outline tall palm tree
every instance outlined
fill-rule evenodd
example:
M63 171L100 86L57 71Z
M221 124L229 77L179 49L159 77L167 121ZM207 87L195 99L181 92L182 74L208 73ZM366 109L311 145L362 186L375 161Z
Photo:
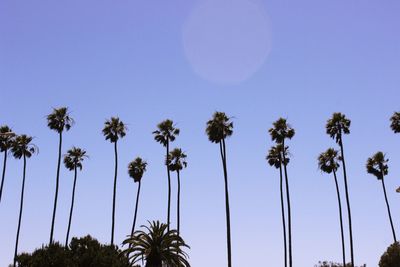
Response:
M174 141L181 131L177 128L176 128L172 120L168 119L166 119L157 125L158 130L154 131L153 130L154 138L158 143L159 143L166 147L166 157L168 156L169 152L169 143ZM166 164L167 169L168 185L168 202L167 219L168 231L170 228L170 213L171 191L171 187L170 170L168 164Z
M182 169L187 167L187 163L186 161L187 155L179 148L174 148L168 155L167 160L167 164L169 167L170 171L176 171L177 175L178 188L177 193L177 232L179 236L180 234L180 186L180 172Z
M70 116L67 107L62 107L58 108L54 108L52 113L47 116L47 123L49 128L57 132L59 136L58 160L57 162L56 185L53 211L51 227L50 238L49 244L53 244L54 227L56 214L58 195L59 185L60 167L61 161L62 139L62 134L64 130L68 131L70 129L74 122Z
M24 197L25 184L26 172L26 159L31 157L35 153L38 151L37 147L33 144L31 142L33 138L29 136L25 135L20 135L15 137L11 149L13 156L17 159L23 158L23 175L21 193L20 203L20 207L16 239L14 257L14 266L16 266L16 260L18 248L19 237L21 224L23 207Z
M231 252L231 240L230 217L229 197L228 182L228 178L227 167L226 152L225 139L233 134L233 124L230 119L224 112L214 112L212 119L207 122L206 133L210 142L219 144L220 151L223 167L224 174L225 192L226 219L227 229L227 239L228 267L232 267Z
M390 121L391 119L391 128L394 132L395 133L400 133L400 112L394 112L394 113L391 118Z
M186 252L183 251L183 248L190 248L178 234L176 230L167 230L168 226L162 223L153 221L149 226L143 226L147 231L147 232L139 230L127 238L123 243L124 245L129 244L128 248L122 252L127 255L131 261L132 265L140 261L146 261L145 267L179 266L180 267L191 267L187 260L188 256Z
M66 155L64 155L64 164L67 169L71 171L74 171L74 178L72 194L71 201L70 211L68 225L67 233L66 237L65 246L66 248L68 246L69 236L72 218L74 204L77 175L77 169L82 170L83 166L82 163L85 158L87 158L86 151L80 148L74 147L71 148L73 149L68 150Z
M111 241L111 245L115 244L114 243L114 238L115 216L116 193L117 179L118 159L117 144L118 140L126 135L126 131L127 129L124 123L117 117L111 117L111 119L106 121L102 132L106 140L108 140L112 143L114 143L115 164L114 179L113 195L112 216Z
M12 146L15 135L15 133L13 133L11 128L6 125L2 125L4 126L0 126L0 152L4 152L4 158L2 176L1 184L0 189L0 204L1 202L3 187L5 178L7 159L7 155L9 150Z
M142 160L142 158L138 157L136 159L129 163L128 168L128 172L129 176L134 179L135 184L137 181L138 185L136 201L134 217L131 233L131 237L134 233L134 232L136 221L138 208L139 198L141 186L141 180L145 171L146 171L147 163L146 161Z
M331 138L335 140L340 147L342 166L344 178L345 189L347 209L349 226L350 245L351 267L354 267L354 259L353 240L352 229L351 210L349 196L349 192L348 188L346 167L345 162L343 142L343 134L349 134L350 130L351 120L347 119L345 115L341 113L333 113L332 118L327 121L326 126L326 132Z
M275 168L279 169L280 177L280 192L281 208L282 224L283 228L284 246L284 266L286 267L287 265L287 245L286 240L287 242L286 231L286 223L285 214L284 201L283 184L282 165L283 161L282 160L283 158L282 153L288 153L287 148L287 146L283 152L283 147L281 144L271 147L266 158L270 166L274 166ZM286 161L285 164L289 163L289 158L286 157Z
M336 173L338 168L340 167L339 162L341 159L337 151L332 148L329 148L324 152L319 155L318 160L318 166L320 170L328 174L333 173L336 188L338 203L339 210L340 226L341 232L342 250L343 266L346 266L345 247L344 232L343 225L342 210L340 192Z
M287 123L286 119L280 118L273 123L273 127L269 129L269 132L273 141L274 141L278 144L281 144L285 151L287 148L285 145L285 139L292 139L295 134L295 130ZM287 153L282 153L282 158L283 166L285 177L286 193L286 197L288 213L288 236L289 266L292 267L292 242L291 221L291 212L290 197L289 184L287 170L287 165L290 161L287 161L288 157Z
M388 213L392 231L394 242L395 243L397 242L396 237L395 231L391 215L389 203L387 197L385 185L384 180L384 176L388 174L388 164L387 166L388 159L385 159L385 155L381 152L379 151L369 158L367 160L366 166L367 172L373 175L379 180L381 180L383 190L387 208Z

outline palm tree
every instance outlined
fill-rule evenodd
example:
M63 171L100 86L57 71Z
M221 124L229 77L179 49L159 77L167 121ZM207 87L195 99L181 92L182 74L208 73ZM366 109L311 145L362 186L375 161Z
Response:
M287 123L286 119L280 118L275 122L273 123L273 127L269 129L269 132L273 141L274 141L278 144L281 144L285 151L287 148L285 145L285 139L291 139L295 134L295 130ZM287 169L287 165L290 161L287 161L287 153L282 153L282 159L285 177L286 192L286 196L288 212L288 240L289 262L289 266L292 267L292 245L291 222L291 214L290 195L288 178Z
M74 204L75 192L77 177L77 169L82 170L83 166L82 165L84 158L87 158L86 151L80 148L74 147L71 148L73 149L68 150L66 155L64 155L64 164L67 169L71 171L74 171L74 178L72 195L71 200L71 204L69 218L67 233L66 238L65 247L69 246L68 245L69 236L72 218Z
M176 128L172 120L167 119L158 124L157 127L158 129L155 131L153 131L154 137L155 140L159 143L166 147L166 157L168 156L169 152L169 143L174 141L181 131L177 128ZM171 191L170 170L168 164L166 164L167 168L168 186L168 202L167 219L168 231L170 228L170 209L171 195Z
M122 252L127 255L131 261L132 265L140 261L146 261L145 267L179 266L180 267L191 267L187 260L188 256L183 250L183 248L190 248L178 234L176 230L168 230L167 224L153 221L149 226L143 226L148 232L140 231L142 230L137 231L123 242L124 245L128 244L129 245L127 249Z
M114 237L115 215L116 193L117 180L118 158L117 147L117 143L119 139L125 137L127 128L124 123L117 117L111 117L111 119L106 121L102 132L106 140L108 140L112 143L114 143L115 163L114 179L113 196L112 217L111 240L111 245L115 244L114 243Z
M138 208L139 198L141 186L141 180L143 175L146 170L147 164L147 162L142 160L142 158L138 157L133 161L128 164L128 172L129 176L133 179L136 184L137 181L138 185L136 201L134 217L131 233L131 237L134 233L134 232L136 221Z
M227 237L228 267L232 267L231 252L231 239L230 218L229 195L228 184L227 163L226 156L226 152L225 139L233 134L233 124L224 112L214 112L212 119L207 122L206 133L210 142L214 143L218 143L220 148L220 152L223 166L225 187L225 197L226 215L227 233Z
M12 147L13 142L15 135L16 134L12 132L12 129L5 125L1 126L0 127L0 152L4 152L4 158L2 176L1 184L0 189L0 204L1 202L3 187L5 178L6 168L8 150Z
M381 180L385 199L388 213L393 235L394 243L397 243L395 231L391 215L389 203L387 197L385 185L384 180L384 176L388 174L388 164L387 166L388 159L385 159L385 155L381 152L379 151L369 158L367 160L366 166L367 172L373 175L379 180Z
M16 260L18 248L19 237L21 224L23 207L24 197L25 184L26 172L26 159L31 157L35 153L38 151L37 147L33 144L31 142L33 138L29 136L25 135L19 135L21 136L16 136L13 142L11 149L13 156L17 159L23 158L23 176L21 192L20 205L19 217L17 230L15 247L14 258L14 266L16 266Z
M337 194L338 203L339 211L340 224L341 234L342 248L343 266L346 266L345 251L345 247L344 232L343 225L342 210L340 192L336 174L338 168L340 167L339 162L341 159L337 151L332 148L329 148L324 152L319 155L318 160L318 166L320 170L328 174L333 173L336 188Z
M59 137L58 160L57 165L56 182L55 197L53 211L51 229L50 235L50 239L49 243L52 244L53 240L54 228L58 196L59 184L60 167L61 161L62 139L62 134L64 130L68 131L74 123L73 119L69 116L68 107L61 107L59 108L54 108L52 113L47 116L47 122L50 129L55 131L58 133Z
M283 228L284 246L284 266L286 267L287 265L287 258L286 227L286 221L285 216L284 201L283 188L282 161L283 146L279 143L278 145L271 147L266 158L270 166L274 166L275 168L279 168L280 176L280 190L281 208L282 224ZM289 163L289 158L286 158L286 160L285 164ZM287 146L284 152L287 153Z
M180 234L180 172L182 169L187 167L187 164L186 159L187 155L179 148L174 148L168 155L167 160L167 164L169 167L170 171L176 171L177 175L178 188L177 193L177 232L179 236Z
M400 193L400 186L397 190L396 188L396 192L399 193Z
M400 133L400 112L394 112L394 113L391 118L390 121L391 119L391 128L394 132L395 133Z
M348 217L349 227L350 245L351 267L354 267L354 262L353 241L352 228L351 211L348 186L347 181L347 177L345 161L343 143L343 134L350 134L350 127L351 121L345 117L345 115L341 113L333 113L332 118L327 121L326 128L326 132L331 138L335 140L338 145L340 146L341 154L342 167L343 171L345 188L346 200Z

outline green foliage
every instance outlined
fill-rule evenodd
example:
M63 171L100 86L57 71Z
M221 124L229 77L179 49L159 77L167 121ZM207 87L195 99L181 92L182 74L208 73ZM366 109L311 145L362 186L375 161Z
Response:
M208 136L209 140L213 143L218 143L230 136L232 135L233 131L233 124L224 112L215 112L212 119L207 122L206 133Z
M71 171L75 169L76 168L80 168L78 169L82 170L82 163L84 159L88 157L86 154L86 151L80 148L74 147L71 148L73 149L68 150L66 155L64 155L64 164L67 169Z
M286 145L284 150L282 144L277 144L276 146L272 146L270 150L268 152L268 156L267 154L266 159L270 166L275 166L273 167L278 168L281 166L281 162L285 164L286 165L288 164L290 160L288 156L289 151L287 146ZM283 156L285 156L285 162L283 162Z
M316 265L313 266L315 267L343 267L343 265L338 263L325 261L321 261L323 262L318 262L318 264ZM351 263L347 263L346 266L347 267L351 267ZM365 263L364 265L358 266L361 267L366 267Z
M12 148L11 148L13 156L18 159L20 159L24 156L28 158L30 158L33 154L37 153L38 149L35 145L31 143L31 142L33 138L24 134L16 137L15 138L13 142Z
M157 130L152 132L154 135L154 139L165 147L170 142L172 142L177 138L175 137L179 135L180 131L177 127L176 129L175 126L172 120L168 119L163 121L157 125Z
M292 139L295 134L295 130L287 123L286 119L280 118L278 120L273 123L273 127L269 129L269 132L272 139L273 142L274 140L277 144L281 144L283 143L285 139Z
M166 163L171 171L179 171L187 167L187 162L186 160L187 156L180 148L176 148L172 150L167 157Z
M66 107L62 107L60 108L54 108L52 113L47 116L48 126L49 128L58 132L58 133L62 133L64 129L68 131L72 126L74 122L74 121L69 115L68 108Z
M105 137L105 139L111 141L109 142L114 143L116 142L121 138L122 138L126 135L126 131L127 129L124 123L117 117L111 117L111 119L106 121L103 129L102 132Z
M394 243L388 247L387 251L382 255L379 263L379 267L396 267L400 266L400 243L398 242L396 242Z
M139 157L137 157L134 161L130 162L128 166L128 173L130 177L134 179L134 182L138 182L141 181L143 175L146 170L147 164L147 162L143 160Z
M4 126L0 126L0 152L3 152L11 148L12 146L15 135L11 128L6 125L2 125Z
M394 132L395 133L400 133L400 112L395 112L391 118L390 121L391 119L391 128Z
M334 150L333 148L329 148L324 152L319 155L318 159L318 163L319 169L324 172L329 173L336 172L340 165L339 166L339 162L342 158L338 155L338 151Z
M342 140L342 134L348 134L350 133L350 129L351 121L347 119L345 115L341 113L333 113L332 118L327 121L326 128L326 133L333 139L335 139L336 143L340 144Z
M388 167L387 163L388 161L383 153L379 151L367 160L366 167L368 173L372 174L377 177L378 181L379 180L383 179L383 176L388 174Z

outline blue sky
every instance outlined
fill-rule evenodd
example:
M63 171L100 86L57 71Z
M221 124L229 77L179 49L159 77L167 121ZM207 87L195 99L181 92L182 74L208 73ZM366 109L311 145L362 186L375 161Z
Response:
M272 143L267 131L278 117L286 117L297 132L290 144L292 159L288 170L292 195L294 263L298 266L310 266L324 259L341 261L341 248L336 199L332 177L319 173L316 160L318 154L335 143L325 134L324 125L333 112L342 111L352 120L351 133L345 140L352 211L356 263L376 267L380 256L392 240L380 182L365 172L365 160L378 150L384 151L390 159L390 172L386 182L396 230L399 224L400 196L393 191L400 185L400 136L393 134L389 127L389 117L399 108L400 62L399 3L395 1L283 1L235 0L234 4L219 0L212 3L203 1L13 1L5 0L0 2L0 124L9 124L16 132L32 135L41 152L28 161L25 203L19 251L31 251L49 240L57 157L57 135L46 127L46 116L54 107L68 106L76 123L64 138L64 152L73 145L86 149L90 157L79 174L75 210L71 232L73 236L92 235L104 243L110 240L113 171L113 147L101 134L104 120L117 115L128 125L129 133L120 143L120 161L117 203L116 239L120 244L130 230L133 214L136 186L126 173L127 163L139 155L150 163L143 180L138 225L154 219L166 220L167 185L163 163L165 150L150 135L157 123L167 118L173 119L182 132L172 146L180 146L188 155L188 168L182 172L182 235L191 247L189 253L192 266L222 266L226 264L225 217L222 169L217 146L209 142L205 134L205 124L214 111L225 111L234 121L234 134L227 142L231 205L233 262L235 266L283 265L278 172L266 164L265 155ZM4 194L0 209L0 265L5 266L12 261L18 212L22 161L9 160ZM60 194L54 237L62 242L65 238L73 174L62 168Z

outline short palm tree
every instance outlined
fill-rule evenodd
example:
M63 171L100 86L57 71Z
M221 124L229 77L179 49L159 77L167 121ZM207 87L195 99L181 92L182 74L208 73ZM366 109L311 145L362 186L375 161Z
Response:
M118 159L117 144L118 140L126 135L126 131L127 129L124 123L117 117L111 117L111 119L106 121L102 132L106 140L108 140L112 143L114 143L115 164L114 177L113 195L112 216L111 239L111 245L115 244L114 243L114 238L115 216L116 193L117 181Z
M273 127L269 129L269 132L273 142L274 140L277 144L281 144L286 150L285 141L287 139L292 139L295 134L295 130L287 123L286 119L280 118L273 123ZM291 219L291 212L290 197L289 184L287 170L287 165L290 161L287 161L287 153L282 153L282 162L284 162L283 166L285 177L286 193L286 197L288 213L288 236L289 266L292 267L292 242Z
M391 118L390 121L391 119L391 128L394 132L395 133L400 133L400 112L394 112L394 113Z
M338 202L339 212L340 226L341 232L342 250L343 266L346 266L345 248L344 231L343 226L342 209L340 193L337 177L336 173L338 168L340 167L339 162L341 159L337 151L332 148L329 148L324 152L319 155L318 160L318 166L320 170L328 174L333 173L336 189Z
M275 146L271 147L266 158L266 159L270 166L274 166L275 168L279 169L280 175L280 192L281 208L282 224L283 228L284 246L284 266L286 267L287 265L287 245L286 240L287 242L286 231L286 223L285 214L284 201L283 184L282 165L283 161L283 157L282 152L286 153L286 160L285 164L289 163L289 159L287 156L288 151L286 146L285 151L283 151L283 147L282 144L278 144Z
M143 160L139 157L136 158L136 159L129 163L128 168L128 172L129 176L134 179L135 184L137 181L138 185L136 200L136 204L135 207L134 218L131 233L133 236L137 217L138 205L141 186L141 180L146 170L147 164L147 162Z
M71 171L74 171L74 178L72 194L71 201L70 211L68 225L65 246L66 247L68 246L69 236L72 218L74 204L77 175L77 169L82 170L83 166L82 163L85 158L87 158L86 151L80 148L74 147L73 147L69 150L68 150L66 155L64 155L64 164L67 169Z
M187 163L186 161L187 155L179 148L174 148L169 154L167 158L167 163L169 167L170 171L176 171L177 175L178 188L177 193L177 230L179 236L180 234L180 193L181 189L180 182L180 172L182 169L187 167Z
M70 116L67 107L61 107L59 108L54 108L52 113L47 116L47 123L49 128L57 132L59 136L58 158L57 165L56 182L55 195L53 211L52 220L51 226L50 239L49 243L52 244L53 242L54 228L56 213L58 196L59 186L60 167L61 161L62 139L62 134L64 130L68 131L70 129L74 122Z
M128 244L130 246L122 252L127 255L131 261L132 265L140 261L146 261L145 267L159 267L166 266L191 267L187 259L188 257L187 253L183 251L183 248L190 248L178 234L176 230L167 230L168 226L162 223L153 221L149 226L143 226L147 232L139 230L134 233L133 235L128 237L123 243L124 245Z
M227 239L228 267L232 267L231 250L231 240L230 217L229 195L228 184L228 178L227 167L226 152L225 139L231 136L233 132L233 124L230 118L226 116L225 112L214 112L212 119L207 122L206 133L210 142L219 144L220 151L223 167L224 174L225 192L226 219L227 231Z
M7 159L8 151L12 146L15 135L15 133L13 133L11 128L5 125L1 126L0 127L0 152L4 152L4 160L3 165L2 178L0 188L0 203L1 203L3 188L5 178Z
M24 197L25 184L26 172L26 159L29 158L38 151L37 147L33 144L31 142L33 138L29 136L25 135L20 135L15 137L11 149L13 156L17 159L23 158L23 175L21 193L20 203L20 207L16 239L14 257L14 265L15 267L18 249L18 245L22 216Z
M395 243L397 242L396 237L395 231L391 215L389 203L387 197L384 179L384 176L388 174L388 167L387 163L388 161L383 153L379 151L369 158L367 160L366 166L367 172L373 175L379 180L381 181L385 199L388 213L392 231L394 242Z
M153 132L155 141L156 141L166 147L166 158L169 154L169 144L175 140L177 135L179 135L180 131L174 124L172 120L168 119L166 119L157 125L157 130ZM167 169L168 185L168 200L167 219L168 231L170 228L170 217L171 195L171 187L170 170L168 164L166 164Z

